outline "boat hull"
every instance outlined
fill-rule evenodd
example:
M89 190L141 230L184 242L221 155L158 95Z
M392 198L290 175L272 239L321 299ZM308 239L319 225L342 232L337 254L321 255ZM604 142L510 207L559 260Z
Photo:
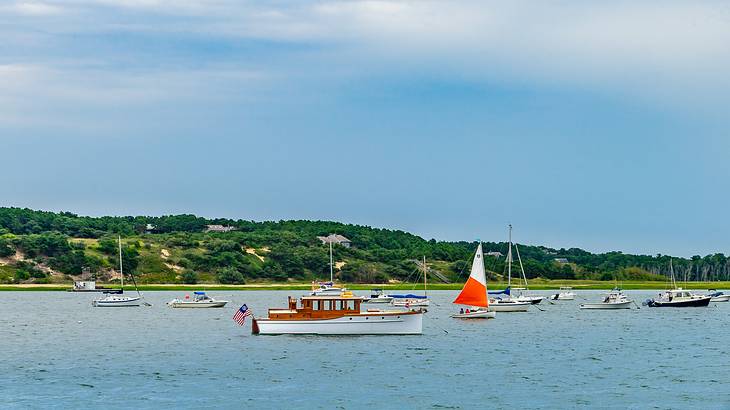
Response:
M534 305L535 304L539 304L543 301L544 297L530 296L521 296L516 298L517 301L522 302L528 302Z
M137 307L141 306L141 298L137 297L131 297L129 298L120 299L114 300L95 300L91 302L94 307Z
M394 299L390 302L393 306L404 307L426 307L430 305L430 300L426 299Z
M169 306L173 308L221 308L225 306L229 301L215 301L213 302L170 302Z
M630 309L632 301L623 301L625 302L609 303L586 303L580 305L580 309L600 309L605 310L626 309Z
M332 335L415 335L422 334L422 321L424 312L374 312L369 314L349 315L332 319L306 320L271 320L267 318L257 318L253 320L252 333L264 335L299 334Z
M702 298L698 298L690 300L684 300L675 302L673 301L660 301L652 300L647 303L647 306L652 307L705 307L709 305L711 297L706 297Z
M367 299L363 302L373 304L386 304L390 303L394 299L392 298L382 297L384 298L375 298Z
M494 319L496 316L496 312L493 311L483 310L476 311L467 313L462 313L451 315L452 318L459 319Z
M489 307L489 311L496 312L527 312L532 303L528 302L516 302L512 303L490 303Z

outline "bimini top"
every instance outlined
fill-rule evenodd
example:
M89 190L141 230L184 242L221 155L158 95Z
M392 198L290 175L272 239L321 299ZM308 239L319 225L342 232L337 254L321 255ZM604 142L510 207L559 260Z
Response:
M394 294L396 295L387 295L394 298L400 298L419 299L427 299L427 296L423 295L416 295L412 294L400 295Z
M197 295L204 295L207 294L203 291L194 291L194 294Z

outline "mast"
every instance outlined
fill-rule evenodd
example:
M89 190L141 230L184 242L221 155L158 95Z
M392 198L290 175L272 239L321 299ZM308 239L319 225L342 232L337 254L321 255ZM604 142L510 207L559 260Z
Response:
M509 224L509 241L507 258L508 260L508 287L511 287L511 277L512 255L512 226L513 225Z
M672 260L670 257L670 266L671 282L674 289L676 289L677 288L675 279L673 267Z
M330 267L330 282L333 283L333 248L332 244L333 238L330 237L329 244Z
M423 257L423 264L424 282L424 296L427 296L427 269L425 255Z
M119 259L119 263L121 279L121 287L123 290L124 286L124 278L123 269L122 254L121 237L122 236L118 235L118 243Z
M523 279L525 286L526 290L528 288L528 284L527 281L526 276L519 252L518 246L519 245L515 244L515 248L518 258L518 260L522 274Z

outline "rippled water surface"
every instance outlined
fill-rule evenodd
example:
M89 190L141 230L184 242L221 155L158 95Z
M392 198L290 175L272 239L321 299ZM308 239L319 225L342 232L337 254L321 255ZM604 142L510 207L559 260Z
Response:
M600 291L579 292L578 300L545 303L527 313L499 313L496 319L487 321L460 321L447 317L455 308L449 303L457 292L433 292L433 304L425 318L423 336L363 336L355 337L279 336L251 336L249 322L241 329L230 318L244 301L260 316L268 307L285 306L285 296L302 294L294 291L225 292L209 292L215 297L233 300L225 309L168 309L164 303L184 292L148 292L145 298L155 306L144 308L92 308L90 302L96 295L59 292L0 292L1 360L0 365L0 407L21 408L242 408L508 408L730 408L730 303L713 304L707 308L645 308L620 311L582 311L577 308L582 299L599 299ZM639 303L656 292L626 292Z

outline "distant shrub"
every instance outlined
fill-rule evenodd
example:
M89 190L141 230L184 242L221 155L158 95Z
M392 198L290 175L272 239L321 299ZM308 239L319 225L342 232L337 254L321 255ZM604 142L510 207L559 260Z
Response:
M198 281L198 277L197 273L191 270L188 270L184 271L181 277L183 283L188 284L196 284Z
M242 274L237 270L233 268L222 268L217 271L216 275L219 282L223 284L244 284L245 280Z

